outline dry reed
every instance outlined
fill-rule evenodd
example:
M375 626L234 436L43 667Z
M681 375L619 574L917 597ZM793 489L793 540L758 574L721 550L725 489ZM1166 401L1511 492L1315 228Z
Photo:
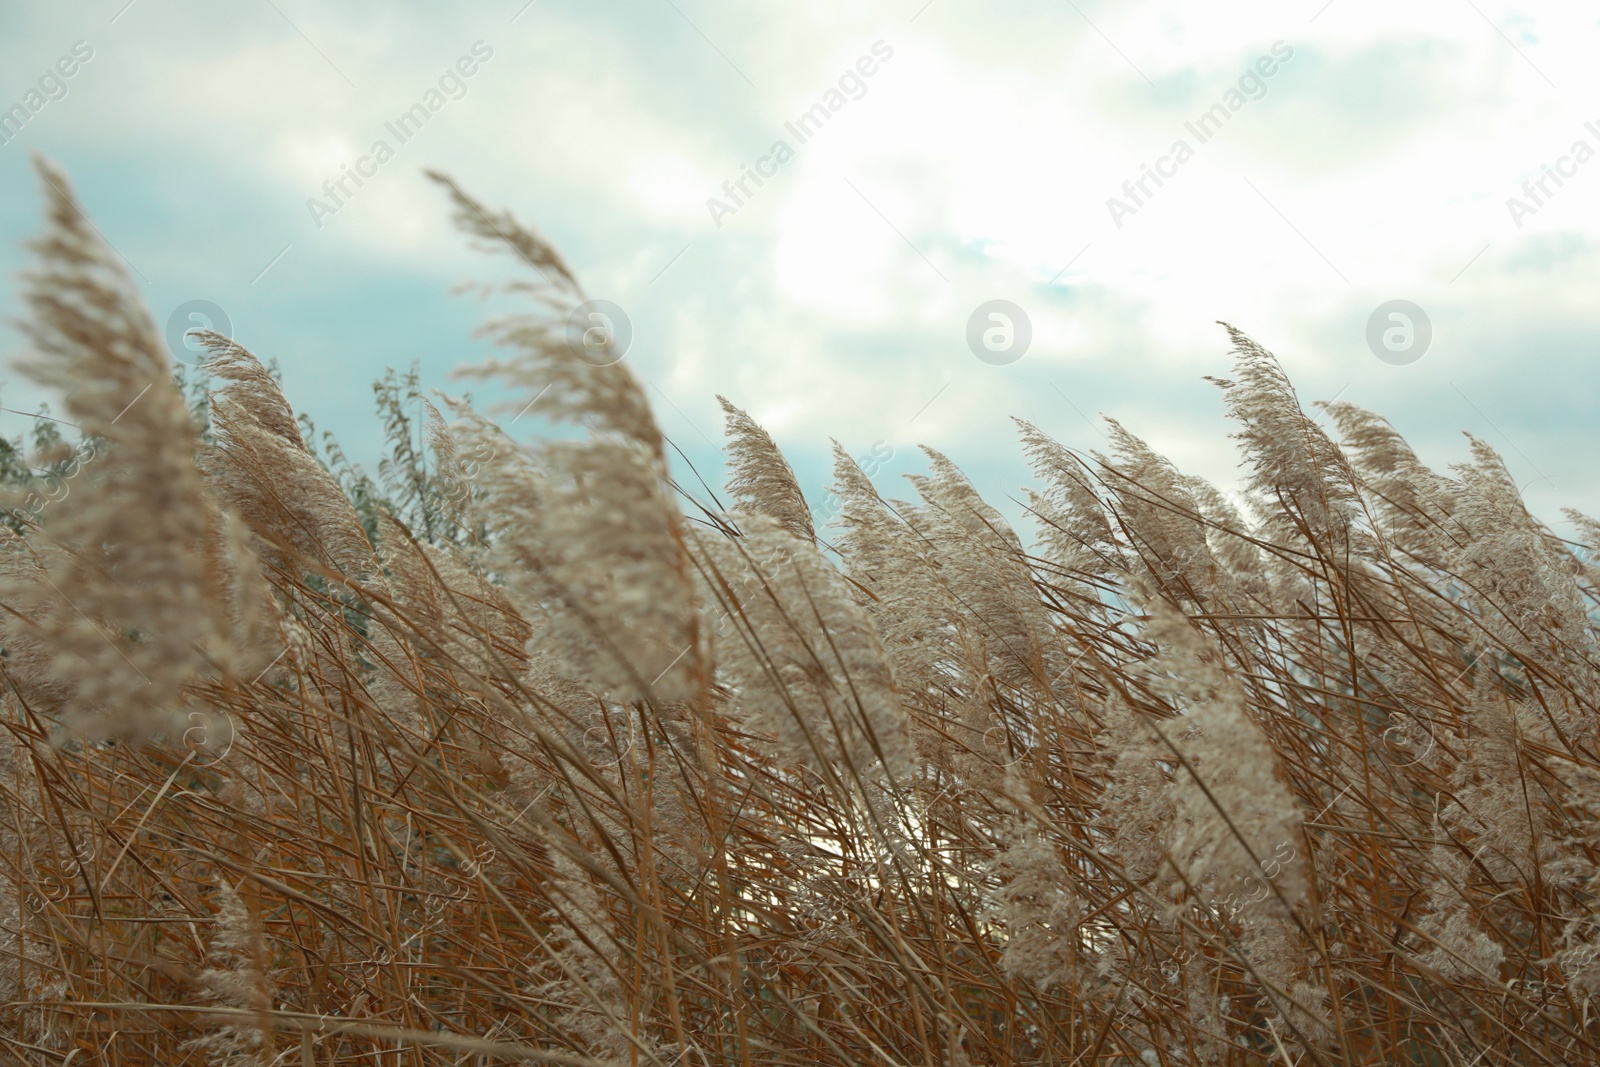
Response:
M1599 1061L1600 927L1595 907L1600 779L1596 703L1596 522L1576 516L1589 544L1564 543L1527 511L1498 457L1480 441L1449 475L1427 470L1382 419L1345 403L1327 407L1337 441L1306 414L1273 356L1230 326L1238 370L1221 385L1250 474L1242 508L1113 424L1111 455L1080 454L1022 426L1037 478L1032 549L940 454L910 502L887 502L838 450L839 519L817 530L791 470L765 431L728 403L733 511L679 499L648 404L625 365L595 367L565 351L562 325L582 286L542 237L445 183L465 231L526 263L532 312L488 328L510 356L481 370L586 428L576 439L521 446L462 404L385 473L396 494L314 449L271 375L247 349L214 335L202 436L133 285L84 219L64 176L42 164L51 219L28 284L33 375L59 386L96 459L73 469L71 492L15 512L0 551L0 855L0 1051L14 1063L979 1065L1086 1064L1567 1064ZM11 465L19 501L34 477Z

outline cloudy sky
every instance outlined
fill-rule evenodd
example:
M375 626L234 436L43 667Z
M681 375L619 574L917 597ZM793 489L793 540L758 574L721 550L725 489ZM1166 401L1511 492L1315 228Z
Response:
M1218 391L1201 376L1229 373L1224 319L1277 353L1306 401L1342 397L1389 416L1436 468L1465 458L1465 429L1501 450L1535 510L1565 532L1561 506L1600 513L1595 477L1600 159L1600 32L1582 4L1520 9L1487 0L1177 3L818 0L767 6L712 0L509 0L456 5L369 2L134 0L43 5L0 0L0 263L10 277L27 262L20 242L39 230L41 201L27 157L37 150L67 169L97 226L137 273L158 324L196 300L220 307L236 340L281 364L290 400L370 462L379 444L369 385L387 368L418 364L428 386L462 392L451 370L489 354L470 334L485 307L449 291L459 281L506 277L512 265L475 254L450 227L445 199L422 171L442 169L491 206L509 207L559 245L591 294L624 308L634 334L626 358L646 384L664 430L710 481L720 476L718 392L746 408L776 436L812 491L826 484L829 437L859 456L879 454L879 488L901 496L899 475L924 469L917 443L943 449L999 504L1027 481L1010 417L1026 417L1074 448L1101 447L1098 414L1112 415L1187 470L1231 486L1238 474ZM1433 338L1417 359L1421 322L1378 317L1400 349L1381 360L1368 339L1374 312L1397 299L1422 309ZM975 311L997 299L1021 309L1032 337L1018 359L1001 323ZM39 398L7 366L0 405L31 410ZM15 283L0 292L0 315L19 314ZM0 412L0 433L15 437L29 419ZM418 129L390 129L418 104ZM22 342L7 326L0 347L14 355Z

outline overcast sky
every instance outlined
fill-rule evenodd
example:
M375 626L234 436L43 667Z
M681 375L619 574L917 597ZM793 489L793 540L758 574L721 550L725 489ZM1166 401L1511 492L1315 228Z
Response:
M1535 510L1565 532L1560 506L1600 513L1595 477L1600 199L1600 32L1584 4L1515 8L1488 0L1172 3L812 0L763 6L714 0L518 1L447 5L363 2L138 0L44 5L0 0L0 263L11 277L26 262L20 241L39 231L41 200L27 158L35 150L66 167L95 223L137 273L158 325L192 300L221 307L236 340L282 365L289 400L369 462L378 448L369 384L387 368L419 363L427 385L462 392L450 370L488 354L470 334L485 308L449 290L463 280L508 276L452 232L446 201L422 170L443 169L481 199L538 226L562 250L591 295L624 308L634 334L626 358L646 384L663 429L709 479L720 479L720 392L767 426L820 500L831 436L856 455L888 455L874 478L887 496L905 495L899 475L924 469L917 443L945 450L1000 505L1027 481L1010 416L1029 418L1073 448L1102 447L1098 414L1114 416L1185 469L1230 487L1238 473L1218 390L1201 376L1228 374L1226 319L1278 354L1306 402L1340 396L1389 416L1436 468L1466 458L1465 429L1501 450ZM1379 358L1368 341L1373 312L1393 300L1411 301L1431 323L1432 343ZM999 322L973 312L996 299L1024 312L1032 338L1018 359ZM7 367L0 404L31 409L38 399ZM0 314L19 314L15 282L0 294ZM29 420L0 413L0 433L14 437Z

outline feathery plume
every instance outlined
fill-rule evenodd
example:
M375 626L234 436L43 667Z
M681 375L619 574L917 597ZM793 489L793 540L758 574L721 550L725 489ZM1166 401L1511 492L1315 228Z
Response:
M730 471L726 486L728 493L734 498L736 510L766 515L796 537L814 541L815 535L809 511L790 465L765 430L745 413L724 397L718 396L726 417L726 431L730 441L728 454Z
M847 766L846 782L880 763L895 781L909 776L912 764L907 724L889 661L867 614L857 605L842 577L809 541L800 540L766 516L733 516L744 534L736 540L709 534L697 539L710 564L714 592L730 614L730 632L716 638L716 658L735 696L736 713L779 740L785 757L803 765Z
M521 573L519 609L530 619L546 615L567 657L599 688L629 700L652 699L703 703L708 680L681 515L672 503L662 438L637 381L620 360L600 365L580 355L570 342L568 320L585 298L581 288L557 252L507 214L493 215L443 175L432 174L451 194L459 227L490 246L517 255L539 275L539 281L514 283L510 288L531 297L545 312L490 322L484 329L499 344L519 352L520 360L489 362L471 371L476 377L499 376L514 387L539 390L528 405L549 394L540 411L553 419L584 422L592 431L589 440L552 442L515 460L509 447L489 459L479 485L492 498L485 508L496 513L494 557L503 574Z
M64 407L86 437L105 443L106 459L78 476L79 487L44 514L42 535L56 550L40 554L33 580L6 587L3 598L47 638L55 653L52 671L58 679L73 678L67 713L108 732L134 735L159 731L185 720L187 686L202 675L238 668L218 635L227 633L229 579L210 536L220 519L195 464L196 433L158 333L130 278L79 207L62 172L35 158L50 206L50 230L32 244L39 265L25 273L29 318L21 324L33 351L20 366L35 382L65 392Z

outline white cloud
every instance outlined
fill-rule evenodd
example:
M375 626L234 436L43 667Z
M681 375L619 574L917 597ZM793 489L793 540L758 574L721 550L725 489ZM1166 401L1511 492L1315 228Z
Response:
M317 385L303 405L363 409L375 366L458 361L431 340L451 281L517 269L473 260L419 169L441 166L492 206L508 206L556 240L592 291L627 307L636 327L635 368L670 401L661 418L698 464L715 464L716 392L742 403L812 462L832 435L855 447L889 439L911 470L911 441L925 438L983 478L1015 450L1006 416L1024 413L1094 448L1097 436L1054 388L1085 410L1113 413L1184 467L1226 484L1238 477L1215 392L1198 376L1227 373L1221 317L1277 349L1308 400L1339 392L1391 415L1442 461L1463 455L1453 429L1467 426L1506 447L1514 469L1551 474L1529 495L1548 516L1559 501L1600 512L1600 498L1572 457L1592 448L1587 417L1569 401L1600 386L1583 346L1595 329L1585 273L1600 235L1600 159L1588 164L1518 229L1504 203L1596 121L1593 18L1574 7L1527 12L1496 5L1258 2L1201 11L1175 2L977 7L963 0L864 6L824 0L779 9L639 1L593 9L509 3L499 12L403 14L371 2L338 9L283 3L290 25L267 8L176 10L138 4L112 24L61 8L32 14L0 46L0 70L34 72L80 36L95 43L97 59L0 159L10 202L37 205L21 152L41 146L103 197L89 205L165 291L224 292L240 323L272 322L292 397L298 380ZM304 204L480 38L495 57L319 231ZM719 229L705 206L880 39L895 55ZM1296 55L1119 228L1105 202L1156 160L1278 39ZM1379 364L1361 341L1367 313L1395 296L1419 301L1435 318L1436 349L1410 369ZM1034 349L1012 368L981 365L964 347L966 316L994 296L1018 301L1035 319ZM391 344L331 365L322 353L363 317L382 318ZM364 278L423 279L440 300L396 302ZM288 242L296 246L260 285L250 279Z

